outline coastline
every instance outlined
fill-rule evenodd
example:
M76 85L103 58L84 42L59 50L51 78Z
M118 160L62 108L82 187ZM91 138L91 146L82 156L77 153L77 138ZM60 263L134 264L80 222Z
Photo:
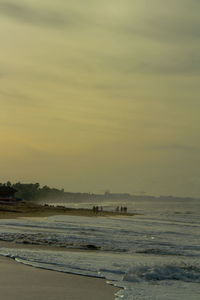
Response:
M13 300L17 299L24 300L41 300L45 299L52 300L86 300L90 299L101 300L115 300L115 294L120 290L118 288L106 283L106 279L91 277L80 275L59 272L51 270L37 268L20 263L11 258L0 256L0 272L1 280L0 284L1 294L1 298L5 300ZM34 204L30 205L2 206L0 208L0 219L16 219L20 218L31 219L42 219L49 216L59 215L92 216L90 217L122 215L119 213L102 212L97 215L90 210L80 209L73 209L60 207L42 206ZM54 246L21 243L9 241L0 241L0 248L16 248L61 251L84 251L93 252L93 250L66 248Z
M132 216L137 215L134 213L124 213L120 212L104 211L99 211L98 213L94 213L92 209L70 208L62 206L56 206L56 207L48 205L42 205L34 203L18 203L20 204L8 205L0 205L0 219L13 219L25 217L34 217L38 218L51 216L58 215L84 216L91 217L95 217L118 216Z
M12 259L0 256L0 273L1 279L0 284L1 294L1 298L5 300L13 300L17 299L24 300L34 300L36 299L41 300L45 299L52 300L86 300L90 299L101 300L114 300L114 295L119 289L106 283L105 279L96 278L77 275L36 268L18 263Z

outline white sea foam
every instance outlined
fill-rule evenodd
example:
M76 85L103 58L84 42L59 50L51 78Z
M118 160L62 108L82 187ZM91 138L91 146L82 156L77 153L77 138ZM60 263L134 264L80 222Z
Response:
M186 282L200 282L200 268L193 265L184 265L186 264L179 265L175 263L174 264L166 265L143 265L135 268L130 268L124 276L123 281L135 282L148 281L153 281L174 280L180 280Z

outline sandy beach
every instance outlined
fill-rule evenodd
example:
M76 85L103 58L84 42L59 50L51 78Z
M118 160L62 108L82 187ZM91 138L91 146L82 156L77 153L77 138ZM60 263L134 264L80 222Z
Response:
M137 214L129 213L125 213L113 211L99 211L98 213L94 213L92 209L70 208L71 207L57 206L41 205L36 203L22 202L10 205L0 205L0 219L12 219L16 218L27 217L31 218L34 217L38 218L59 215L83 216L92 217L96 217L117 216L133 216Z
M14 300L18 299L23 300L42 300L46 299L51 300L84 300L88 299L95 300L110 300L114 299L114 295L119 289L107 284L105 280L101 279L63 273L40 269L35 268L18 263L13 260L8 258L0 257L0 295L2 300Z

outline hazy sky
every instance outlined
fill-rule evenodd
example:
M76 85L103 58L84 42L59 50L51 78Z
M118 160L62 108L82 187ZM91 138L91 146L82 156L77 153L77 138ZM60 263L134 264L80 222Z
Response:
M1 181L38 182L70 191L104 192L107 188L114 192L146 193L155 195L166 194L200 197L200 72L200 0L194 0L78 0L74 1L62 0L0 0L0 136L1 140L0 155Z

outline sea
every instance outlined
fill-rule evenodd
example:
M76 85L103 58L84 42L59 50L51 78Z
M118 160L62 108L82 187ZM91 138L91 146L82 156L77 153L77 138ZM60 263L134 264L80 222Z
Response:
M15 247L0 247L0 255L14 258L17 262L36 267L87 276L105 278L107 283L120 288L114 299L139 300L200 300L200 200L196 199L158 200L140 200L132 202L125 202L121 204L128 207L128 211L136 214L132 216L86 217L72 216L56 216L37 219L15 219L0 220L0 241L6 241L15 244ZM115 210L119 203L106 201L99 204L105 210ZM69 203L65 206L73 206L87 208L92 208L93 203ZM43 247L21 247L25 245L40 245Z

